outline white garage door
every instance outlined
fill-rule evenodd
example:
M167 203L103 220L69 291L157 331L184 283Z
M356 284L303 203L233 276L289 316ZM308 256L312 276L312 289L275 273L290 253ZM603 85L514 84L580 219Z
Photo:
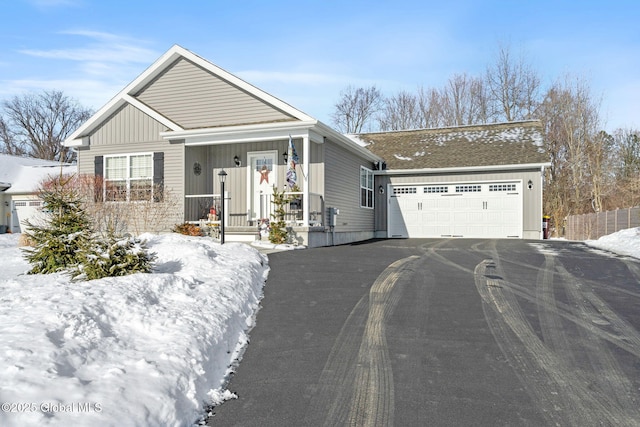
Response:
M393 185L389 193L388 228L389 237L414 237L418 238L439 237L494 238L522 238L522 182L470 183L415 185Z
M11 229L13 233L19 233L24 232L25 225L24 221L28 220L34 222L40 219L40 214L42 206L42 200L14 200L13 203L12 228Z

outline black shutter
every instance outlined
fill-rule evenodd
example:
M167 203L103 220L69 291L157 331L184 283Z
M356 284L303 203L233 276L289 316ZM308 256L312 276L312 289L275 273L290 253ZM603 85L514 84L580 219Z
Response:
M154 202L163 202L163 194L164 190L163 186L164 182L164 152L154 152L153 157L153 172Z
M103 191L104 179L103 180L104 171L103 173L104 157L102 156L96 156L94 159L94 202L103 202Z

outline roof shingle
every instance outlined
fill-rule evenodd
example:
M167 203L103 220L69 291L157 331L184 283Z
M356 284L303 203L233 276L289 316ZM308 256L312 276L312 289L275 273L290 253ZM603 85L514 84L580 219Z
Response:
M371 151L385 160L389 169L417 169L463 167L546 163L550 160L544 151L542 126L540 121L523 121L504 123L443 128L357 134L357 138Z

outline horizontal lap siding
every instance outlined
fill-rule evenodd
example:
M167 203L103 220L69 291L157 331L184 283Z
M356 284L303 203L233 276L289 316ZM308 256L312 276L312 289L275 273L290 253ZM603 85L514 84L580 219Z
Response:
M336 231L341 232L374 231L374 209L360 208L360 165L372 169L372 164L328 140L325 144L325 175L326 207L337 207L340 211L337 220Z
M216 76L187 60L182 58L141 92L137 95L138 99L186 129L214 127L220 126L293 120L292 117L276 109L226 81Z

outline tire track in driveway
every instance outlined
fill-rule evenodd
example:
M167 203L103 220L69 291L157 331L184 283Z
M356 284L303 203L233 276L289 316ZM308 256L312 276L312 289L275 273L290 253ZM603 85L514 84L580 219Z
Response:
M610 405L621 413L621 417L626 415L640 423L640 403L633 385L604 341L595 333L603 328L612 329L612 334L617 335L619 340L626 342L640 352L640 334L629 324L617 315L601 298L597 296L589 286L583 284L570 274L563 265L557 264L556 269L565 280L563 280L565 292L578 317L583 319L586 327L578 328L582 345L573 351L579 351L586 355L591 365L591 371L587 373L591 381L601 389L601 394Z
M580 321L575 322L581 335L580 341L567 342L561 323L560 310L555 304L553 293L554 261L546 257L543 269L538 275L536 297L528 300L538 303L538 311L545 342L539 338L529 323L516 298L516 294L527 296L526 291L513 292L517 287L501 277L499 265L492 260L485 260L475 267L475 283L482 300L486 321L498 345L534 401L536 406L552 425L637 425L640 416L630 384L607 351L605 343L593 333L592 322ZM576 368L572 354L586 349L576 347L575 342L589 342L587 350L592 363L591 371L585 372ZM604 368L610 377L601 381L596 388L594 378L603 373L596 371L599 367ZM571 314L576 317L593 315L583 305L583 311ZM572 302L581 295L577 294L572 296ZM619 380L623 385L614 385ZM492 256L499 258L496 251ZM565 280L564 272L559 271ZM568 282L569 287L576 285Z
M354 307L344 324L334 344L320 376L318 388L306 415L304 425L355 425L360 426L393 425L394 407L394 394L393 375L385 335L385 322L393 312L400 298L402 289L397 286L401 277L420 256L411 256L394 262L380 274L371 288Z

